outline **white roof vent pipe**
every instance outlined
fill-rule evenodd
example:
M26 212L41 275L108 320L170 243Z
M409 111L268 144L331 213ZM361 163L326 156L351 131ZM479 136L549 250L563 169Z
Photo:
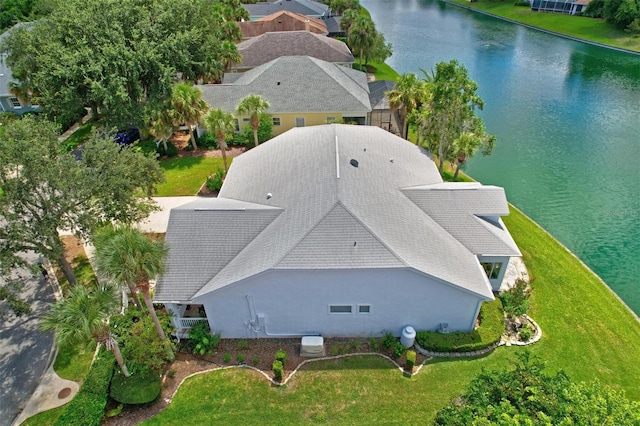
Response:
M267 193L266 197L267 199L271 199L273 195L271 194L273 193Z

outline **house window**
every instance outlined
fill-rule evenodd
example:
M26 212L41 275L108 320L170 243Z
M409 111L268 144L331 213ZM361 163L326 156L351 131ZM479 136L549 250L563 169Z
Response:
M243 122L246 123L250 121L250 118L243 118Z
M295 120L295 127L304 127L305 125L305 118L303 117L296 117Z
M280 120L280 118L278 117L273 117L272 120L273 126L279 126L281 125Z
M327 124L336 123L337 121L335 116L329 116L327 117L326 118L326 122Z
M358 313L361 314L369 314L371 311L371 306L369 305L358 305Z
M329 308L329 312L333 314L335 313L338 314L348 314L352 313L352 306L350 305L330 305Z
M234 118L235 126L235 132L240 132L239 122L237 118L235 120Z
M488 278L491 279L496 279L499 277L501 269L503 264L500 262L484 262L480 264L483 266L483 267Z
M20 108L22 105L20 103L18 98L16 97L10 97L9 99L11 104L13 107L14 108Z

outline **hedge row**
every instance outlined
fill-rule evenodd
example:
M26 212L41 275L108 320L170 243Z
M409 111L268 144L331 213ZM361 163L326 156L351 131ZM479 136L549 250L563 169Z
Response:
M495 301L483 303L480 311L480 325L476 330L469 332L464 332L458 331L445 334L434 331L418 331L416 334L416 340L419 346L426 350L434 352L471 352L484 349L498 342L503 334L505 328L504 315L501 301L497 298Z
M107 402L109 385L113 373L114 363L114 358L112 353L101 347L100 351L93 363L82 386L77 394L67 406L64 411L55 423L56 426L73 425L92 425L99 426L104 416L104 412Z

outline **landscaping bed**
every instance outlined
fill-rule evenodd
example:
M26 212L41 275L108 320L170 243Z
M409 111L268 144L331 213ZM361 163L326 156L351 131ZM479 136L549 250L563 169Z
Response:
M284 375L285 379L303 362L314 358L304 358L300 356L300 338L293 339L221 339L217 345L214 353L202 356L193 354L188 346L188 341L182 341L173 363L165 368L162 378L162 387L160 397L152 403L139 405L125 405L119 415L111 418L107 417L103 420L102 425L134 426L154 416L164 409L183 380L190 375L202 371L239 365L238 354L243 355L245 365L259 369L273 378L272 365L276 353L279 349L286 351L286 358ZM387 355L393 358L391 353L383 348L382 338L370 339L325 339L326 356L334 356L358 353L378 353ZM420 365L426 358L418 353L416 361L416 366ZM403 366L405 362L405 354L394 361ZM118 404L112 400L106 411L117 408ZM270 386L265 380L262 384L266 387ZM389 363L389 369L394 367Z

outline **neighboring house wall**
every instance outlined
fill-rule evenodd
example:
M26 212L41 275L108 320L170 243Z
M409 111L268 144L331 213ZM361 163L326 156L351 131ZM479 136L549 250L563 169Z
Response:
M361 113L344 113L338 112L326 113L308 113L272 114L274 125L272 129L272 135L277 136L295 127L305 127L328 124L336 122L340 122L344 118L356 121L362 121L358 124L365 124L367 117ZM236 114L234 115L238 120L240 128L240 132L243 132L245 127L250 126L249 116L240 116ZM300 118L304 119L304 126L299 126L300 120Z
M499 291L510 259L510 257L504 256L477 256L486 273L493 291Z
M194 302L204 304L211 329L225 338L292 336L319 334L327 337L338 336L360 337L377 336L390 332L398 337L402 328L408 325L420 330L435 330L445 322L450 330L469 330L473 329L482 298L474 294L440 282L410 269L392 269L346 270L272 270L228 286L203 296ZM330 313L329 305L352 306L352 313ZM359 313L359 306L370 306L370 313Z

